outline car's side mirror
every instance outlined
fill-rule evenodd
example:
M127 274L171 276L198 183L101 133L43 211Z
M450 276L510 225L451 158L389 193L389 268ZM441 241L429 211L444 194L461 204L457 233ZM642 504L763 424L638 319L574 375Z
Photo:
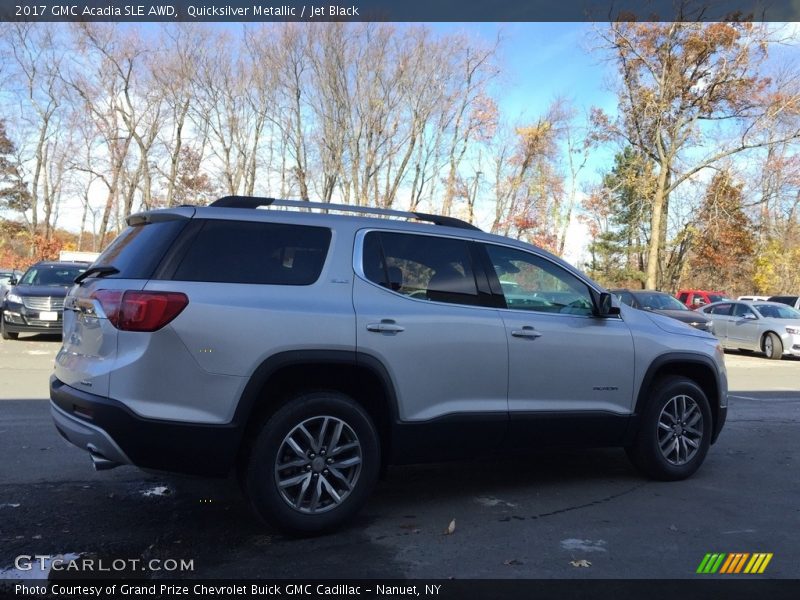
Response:
M8 282L10 286L13 286L17 285L18 281L16 277L14 276L12 276L9 278L9 282Z
M744 319L751 320L755 320L758 318L752 313L745 313L743 316Z
M610 293L606 292L601 292L597 298L595 312L596 316L604 317L609 316L615 316L620 314L620 309L618 306L614 306L612 302L612 297Z

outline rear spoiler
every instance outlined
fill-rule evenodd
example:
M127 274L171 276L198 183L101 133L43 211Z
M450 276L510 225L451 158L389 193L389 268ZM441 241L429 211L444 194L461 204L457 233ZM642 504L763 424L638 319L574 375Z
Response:
M129 226L136 226L150 223L161 222L180 219L191 219L194 215L196 211L195 207L187 206L176 207L176 208L153 210L133 214L127 217L126 222Z

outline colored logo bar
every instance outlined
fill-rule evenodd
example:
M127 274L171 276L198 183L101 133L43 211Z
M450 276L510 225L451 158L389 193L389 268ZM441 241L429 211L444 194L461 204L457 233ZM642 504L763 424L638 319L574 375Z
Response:
M742 573L747 574L762 574L773 557L773 553L707 553L704 557L697 569L696 573L701 574L738 574Z

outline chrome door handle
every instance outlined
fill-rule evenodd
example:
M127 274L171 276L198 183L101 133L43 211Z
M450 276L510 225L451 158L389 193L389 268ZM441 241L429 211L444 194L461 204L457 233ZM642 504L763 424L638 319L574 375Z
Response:
M379 323L369 323L366 327L368 331L373 332L393 334L403 332L405 328L396 324L394 320L390 319L384 319Z
M525 326L521 329L517 330L512 330L511 335L514 337L533 339L540 337L542 334L534 329L532 326Z

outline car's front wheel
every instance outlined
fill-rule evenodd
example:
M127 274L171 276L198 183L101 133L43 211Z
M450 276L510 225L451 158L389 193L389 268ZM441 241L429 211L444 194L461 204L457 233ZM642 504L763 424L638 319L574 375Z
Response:
M6 327L5 322L0 314L0 335L3 340L14 340L18 339L19 334L16 332L9 332Z
M783 345L779 336L774 333L770 332L764 336L762 343L762 347L765 354L768 359L777 360L781 360L783 353Z
M626 449L629 457L635 466L648 477L660 480L680 480L691 476L701 465L708 451L712 430L712 418L708 399L696 383L687 378L672 376L659 380L653 388L651 400L644 409L635 443Z
M246 492L256 512L264 521L288 533L304 535L329 531L338 527L354 516L366 501L377 480L380 466L380 444L375 426L363 408L348 396L338 392L315 392L296 396L265 421L252 446L244 472Z

